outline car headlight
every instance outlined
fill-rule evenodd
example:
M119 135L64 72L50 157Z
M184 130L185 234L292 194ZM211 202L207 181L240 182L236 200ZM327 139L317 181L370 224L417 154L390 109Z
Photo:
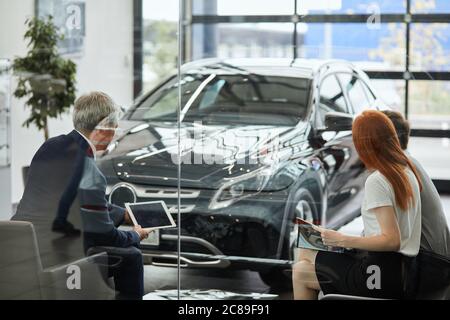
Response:
M209 208L213 210L227 207L236 202L261 192L265 188L273 173L273 170L269 167L263 167L250 173L242 175L238 177L228 179L223 185L215 194L210 203Z

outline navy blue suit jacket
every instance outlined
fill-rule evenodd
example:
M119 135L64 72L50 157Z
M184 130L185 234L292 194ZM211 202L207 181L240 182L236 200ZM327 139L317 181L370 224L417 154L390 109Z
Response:
M78 228L82 228L79 213L78 201L76 201L78 186L82 176L83 163L90 145L77 131L73 131L68 134L52 138L45 142L35 154L30 165L23 195L12 220L33 222L35 229L44 267L65 262L68 257L75 258L84 256L81 238L65 238L58 234L51 231L51 227L54 219L66 220L69 215L70 221Z
M85 138L81 136L78 132L74 130L67 137L73 141L69 141L69 145L74 144L79 147L75 156L73 168L71 177L60 199L57 211L57 220L62 221L66 221L71 207L77 195L78 187L82 177L83 171L84 162L86 154L90 152L90 148L88 143Z
M44 215L53 219L57 217L62 220L66 220L72 205L76 197L79 182L81 178L84 158L89 146L87 141L75 130L68 134L49 139L38 150L32 160L26 179L26 183L24 193L17 210L17 214L28 216Z

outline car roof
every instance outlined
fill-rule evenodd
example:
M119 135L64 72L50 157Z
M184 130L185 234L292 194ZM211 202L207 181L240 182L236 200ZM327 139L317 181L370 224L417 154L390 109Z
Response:
M192 61L182 66L182 72L187 73L203 73L208 74L212 73L221 74L237 74L235 73L281 76L286 76L308 78L313 78L314 74L318 72L320 68L326 65L333 66L340 69L344 69L354 68L354 66L348 62L340 60L303 59L299 59L265 58L220 59L215 58Z

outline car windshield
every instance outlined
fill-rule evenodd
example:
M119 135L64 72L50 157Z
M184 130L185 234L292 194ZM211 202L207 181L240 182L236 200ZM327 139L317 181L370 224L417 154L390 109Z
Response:
M182 109L181 116L182 122L223 123L238 123L260 125L279 125L294 126L306 116L308 104L311 80L302 78L276 76L246 75L186 74L181 79L181 103ZM148 121L177 121L178 99L178 82L175 77L153 93L129 113L129 120Z

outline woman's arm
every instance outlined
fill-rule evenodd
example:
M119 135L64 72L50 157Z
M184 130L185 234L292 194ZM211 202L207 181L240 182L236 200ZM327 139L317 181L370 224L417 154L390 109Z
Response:
M380 235L364 237L354 236L346 236L346 240L344 241L345 247L358 249L372 251L392 251L397 252L400 248L400 231L393 207L389 206L385 207L381 207L373 209L372 210L376 216L378 222L380 226L381 231Z
M316 228L321 234L323 241L325 245L342 247L347 248L351 248L370 251L390 251L397 252L400 248L400 231L393 207L389 206L385 206L372 209L380 226L381 231L380 235L364 237L345 235L336 231L324 229L319 227Z

